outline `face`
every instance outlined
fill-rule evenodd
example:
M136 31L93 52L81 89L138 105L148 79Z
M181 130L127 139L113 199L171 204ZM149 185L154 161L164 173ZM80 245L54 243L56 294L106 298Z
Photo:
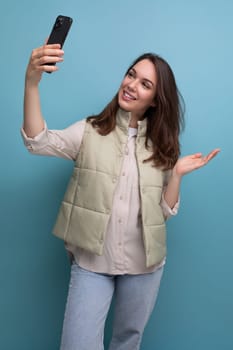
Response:
M118 101L119 105L123 110L131 112L133 118L140 119L144 114L149 107L155 105L154 101L156 90L157 77L154 65L151 61L147 59L143 59L134 65L129 71L122 82L118 94Z

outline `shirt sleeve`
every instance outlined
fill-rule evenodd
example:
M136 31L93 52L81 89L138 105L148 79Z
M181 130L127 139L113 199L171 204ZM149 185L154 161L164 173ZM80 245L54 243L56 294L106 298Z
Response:
M75 160L79 151L81 144L84 132L86 120L84 119L73 124L65 129L61 130L49 130L45 121L44 128L38 135L33 138L28 137L25 132L23 128L21 128L21 133L24 143L26 147L30 153L38 155L53 156L62 158L66 159Z

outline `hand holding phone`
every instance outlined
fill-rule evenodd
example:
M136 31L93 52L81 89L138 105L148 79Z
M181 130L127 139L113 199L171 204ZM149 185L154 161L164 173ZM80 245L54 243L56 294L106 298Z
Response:
M72 24L73 20L72 18L67 16L59 15L56 19L49 37L47 43L48 44L60 44L62 49L66 38ZM57 63L47 63L44 65L54 65ZM50 73L52 72L48 72L46 73Z

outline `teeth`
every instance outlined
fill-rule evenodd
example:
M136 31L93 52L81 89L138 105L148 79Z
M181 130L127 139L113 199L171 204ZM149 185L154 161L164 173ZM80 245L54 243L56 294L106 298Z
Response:
M133 100L136 99L134 97L130 95L126 92L124 92L124 96Z

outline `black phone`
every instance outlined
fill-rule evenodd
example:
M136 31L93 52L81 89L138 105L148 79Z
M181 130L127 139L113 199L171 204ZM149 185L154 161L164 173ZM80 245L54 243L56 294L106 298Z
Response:
M73 20L72 18L67 16L59 15L56 19L51 32L48 39L47 44L60 44L62 49L66 38L72 24ZM57 63L46 63L46 65L54 65Z
M60 44L62 48L68 33L72 24L73 20L72 18L67 16L59 15L56 19L48 40L47 44Z

